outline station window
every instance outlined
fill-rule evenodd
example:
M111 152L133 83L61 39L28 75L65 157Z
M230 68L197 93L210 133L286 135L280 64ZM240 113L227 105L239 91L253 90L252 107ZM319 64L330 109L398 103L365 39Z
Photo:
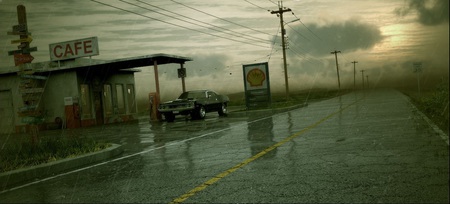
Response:
M135 96L134 85L132 84L127 84L127 95L128 109L129 113L136 113L136 105Z
M116 93L117 105L118 113L120 114L124 114L125 112L125 107L124 94L123 85L121 84L116 84Z
M81 102L80 100L81 106L81 114L83 118L92 118L91 107L91 101L90 94L89 85L85 84L81 84L80 86L81 90Z
M113 113L112 96L112 89L110 84L105 84L103 87L103 95L104 107L105 115L107 116L111 116Z

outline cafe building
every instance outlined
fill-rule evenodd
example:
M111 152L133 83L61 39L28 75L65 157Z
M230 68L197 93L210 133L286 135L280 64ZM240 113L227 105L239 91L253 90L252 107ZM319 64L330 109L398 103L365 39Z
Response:
M136 120L138 111L136 103L135 84L134 73L141 71L136 68L148 68L153 66L155 73L156 91L155 95L159 96L158 65L173 63L180 64L181 68L186 61L193 61L189 58L165 54L154 54L120 59L108 60L91 59L91 56L99 55L97 37L88 38L52 44L49 45L50 61L35 63L27 63L5 69L0 69L0 119L0 134L19 132L30 132L30 125L35 125L41 130L64 128L77 128ZM184 91L184 75L182 81Z

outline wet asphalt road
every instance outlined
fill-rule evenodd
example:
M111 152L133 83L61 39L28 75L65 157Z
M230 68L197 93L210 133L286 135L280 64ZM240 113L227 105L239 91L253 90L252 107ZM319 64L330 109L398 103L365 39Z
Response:
M310 104L306 107L267 117L217 117L215 113L209 113L204 121L190 121L178 117L174 123L151 123L142 120L139 124L127 124L82 130L88 134L124 145L125 153L114 160L44 180L9 191L0 193L0 202L34 202L71 202L121 202L166 203L176 201L191 203L239 203L243 202L282 203L421 203L449 203L449 145L428 127L408 101L407 97L394 90L378 90L365 93L358 92L327 100Z

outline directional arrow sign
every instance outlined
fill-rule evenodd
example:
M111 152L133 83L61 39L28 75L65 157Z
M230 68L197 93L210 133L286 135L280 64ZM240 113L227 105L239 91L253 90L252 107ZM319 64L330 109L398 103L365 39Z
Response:
M45 121L43 117L38 117L26 116L28 117L23 117L21 121L24 123L30 124L34 124L41 123Z
M37 105L27 105L29 106L20 107L19 110L20 112L31 111L36 109L37 107Z
M11 28L13 28L13 32L22 32L27 30L27 25L25 24L18 24L20 25L15 25Z
M422 70L422 63L420 62L414 62L413 64L414 72L421 72Z
M34 75L27 75L25 74L20 76L23 78L33 79L46 80L47 78L46 76Z
M33 62L31 61L35 58L29 54L14 54L14 56L15 66L22 65L20 64L28 63Z
M32 40L31 36L26 37L28 38L22 38L17 40L13 40L12 39L11 44L20 43L28 42L28 43L32 42L33 38Z
M37 47L32 47L30 48L25 48L21 50L23 50L23 54L28 54L32 52L37 51Z
M21 54L28 54L32 52L37 51L37 47L32 47L30 48L26 48L18 50L16 50L8 51L8 55Z
M23 50L11 50L13 51L8 51L8 55L22 54L23 52Z
M37 93L41 93L44 92L44 88L30 88L26 89L20 89L19 92L23 94Z
M9 32L8 30L7 35L31 35L31 33L29 32Z
M29 47L29 43L20 43L17 47L17 48L22 50L26 48L28 45Z

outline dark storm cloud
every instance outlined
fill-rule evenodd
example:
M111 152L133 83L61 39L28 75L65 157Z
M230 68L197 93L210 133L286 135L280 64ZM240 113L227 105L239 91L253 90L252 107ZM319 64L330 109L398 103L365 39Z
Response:
M321 26L316 24L303 25L303 24L298 25L287 28L289 39L290 47L296 49L300 52L315 56L328 56L333 49L341 50L348 53L353 51L370 49L371 48L378 43L382 41L383 37L378 27L370 24L365 24L356 20L349 20L341 23L333 23Z
M409 0L408 7L395 9L395 13L401 16L405 16L409 14L413 11L417 11L418 15L418 20L421 24L431 26L449 22L449 0Z

